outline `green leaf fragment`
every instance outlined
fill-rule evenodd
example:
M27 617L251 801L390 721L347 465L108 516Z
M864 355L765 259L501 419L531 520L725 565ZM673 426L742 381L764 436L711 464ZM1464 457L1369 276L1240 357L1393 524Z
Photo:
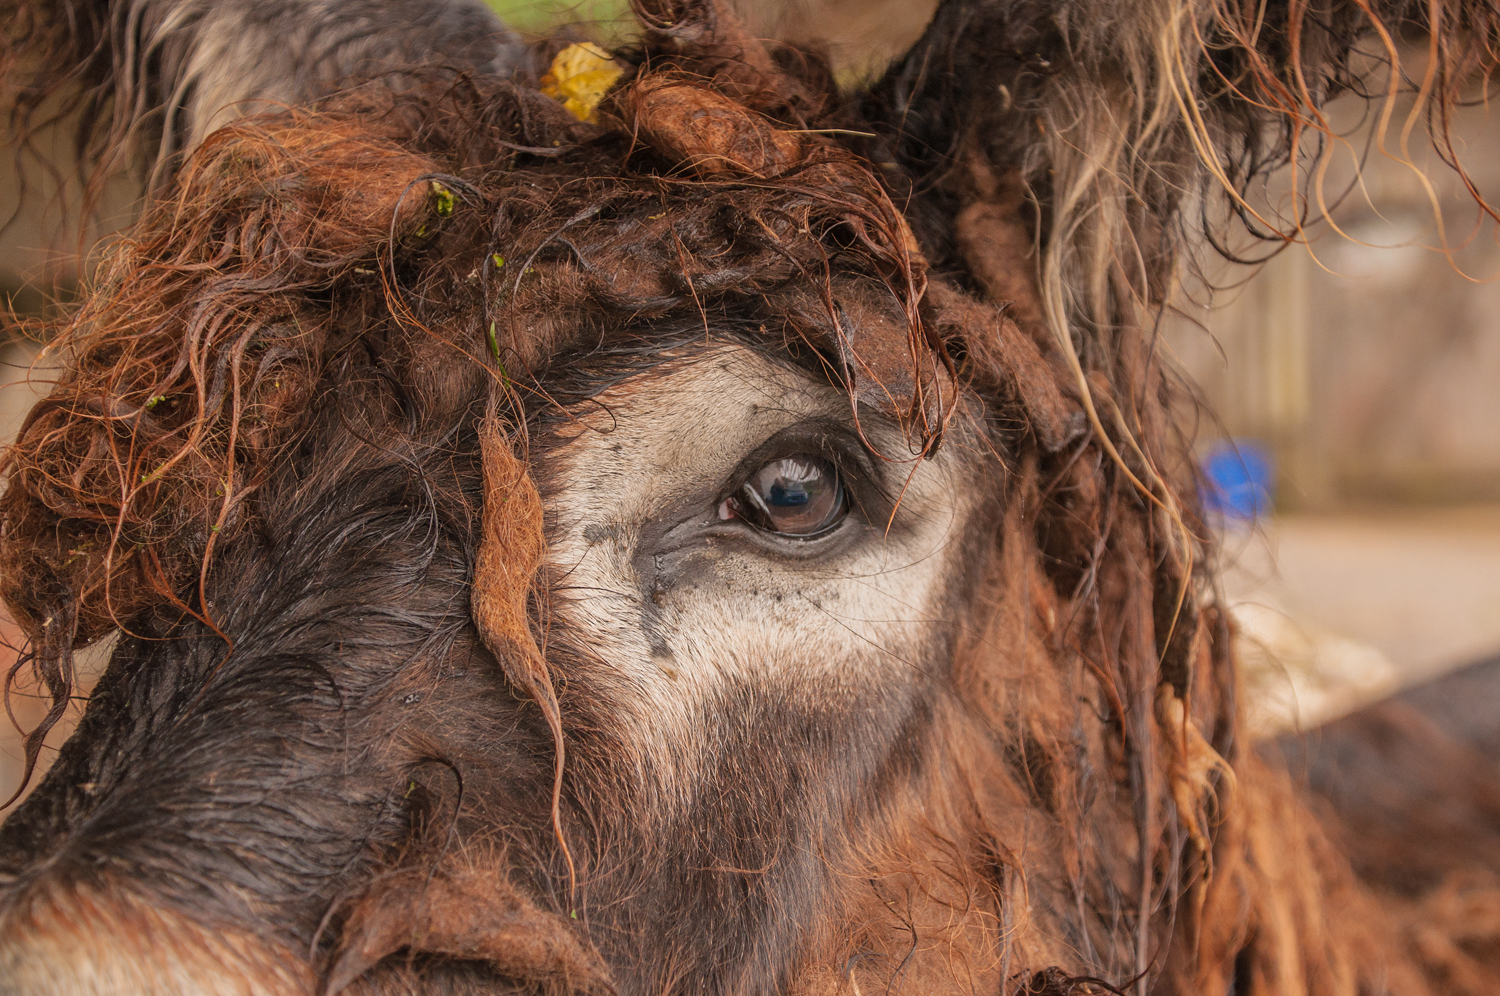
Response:
M437 214L441 217L448 217L452 215L455 209L455 195L447 188L436 181L432 181L431 186L435 198Z
M495 322L492 319L488 329L488 341L491 352L497 361L499 360L500 352L497 339L496 328Z
M498 253L492 254L492 256L496 268L503 268L505 261L503 257Z
M145 408L149 410L154 408L157 404L166 399L165 395L153 395L146 401Z

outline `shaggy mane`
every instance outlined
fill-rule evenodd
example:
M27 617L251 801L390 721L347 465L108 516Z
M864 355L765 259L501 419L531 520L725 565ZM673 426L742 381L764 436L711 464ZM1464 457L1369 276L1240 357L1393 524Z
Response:
M484 488L524 497L528 423L558 413L547 374L590 358L651 348L663 329L741 329L760 346L820 372L852 399L895 416L916 454L931 454L959 416L961 394L985 406L978 428L995 455L1001 512L984 623L956 660L955 693L974 723L974 749L947 758L961 786L936 786L930 835L913 834L869 860L885 872L862 943L899 958L901 913L890 898L902 882L952 916L929 928L962 950L966 930L999 928L974 954L1010 991L1363 993L1390 980L1425 992L1405 948L1280 777L1240 741L1231 624L1218 604L1188 444L1176 419L1182 394L1155 341L1189 232L1225 202L1251 232L1277 243L1298 239L1302 220L1270 225L1255 206L1251 185L1285 161L1309 171L1308 145L1327 138L1321 107L1334 92L1363 84L1350 67L1355 40L1374 33L1397 80L1395 33L1426 31L1417 104L1450 154L1447 111L1492 62L1499 15L1487 4L946 2L918 46L864 94L840 93L819 54L761 43L713 3L635 3L641 42L615 55L624 70L592 122L581 122L526 82L476 70L412 72L397 88L375 82L208 134L108 256L83 307L47 334L68 365L54 392L28 418L0 468L0 593L32 643L6 680L28 670L49 690L54 706L25 744L28 778L74 687L73 650L117 630L235 633L210 595L220 581L224 553L275 524L291 468L307 467L319 434L339 423L369 451L414 454L403 467L483 448L449 508L465 571L500 569L484 552L493 526L540 537L541 510L501 522ZM531 570L502 586L503 603L471 607L481 640L514 650L542 623ZM119 67L107 66L95 35L68 34L30 3L12 48L71 53L95 38L76 72L97 87ZM567 698L533 644L510 680L541 704L559 749L551 821L561 841L561 728ZM507 970L552 988L604 989L587 952ZM381 938L380 902L399 903L411 882L393 877L348 922ZM23 118L67 80L36 73L21 88ZM372 963L345 952L328 970L341 986ZM1027 925L1006 920L1022 895L1046 910ZM464 902L483 891L459 877L444 885Z

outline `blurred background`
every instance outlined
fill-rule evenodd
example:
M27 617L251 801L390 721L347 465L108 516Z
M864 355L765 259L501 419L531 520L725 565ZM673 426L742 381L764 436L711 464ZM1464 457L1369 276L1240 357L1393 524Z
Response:
M1307 225L1304 244L1239 246L1264 266L1232 268L1206 253L1190 271L1163 336L1164 350L1203 403L1195 417L1209 504L1222 539L1224 592L1239 622L1253 724L1262 732L1313 725L1401 687L1464 665L1500 656L1500 281L1500 248L1495 223L1478 210L1459 179L1414 134L1409 163L1394 154L1406 108L1398 106L1384 153L1375 141L1375 113L1361 101L1345 96L1327 110L1343 141L1334 144L1323 186L1331 220ZM0 442L7 442L50 377L45 344L29 340L18 320L65 306L110 235L132 219L140 184L122 176L106 191L97 220L82 230L62 205L78 203L76 184L67 174L71 136L66 121L37 137L37 156L18 173L13 155L0 155L0 221L0 294L9 307L0 330ZM792 39L823 38L846 80L868 76L920 36L936 0L741 0L743 14L757 32ZM563 21L592 23L596 35L618 40L626 30L621 0L587 0L575 4L490 0L512 27L535 33ZM1481 191L1500 191L1500 131L1478 95L1455 121L1459 155ZM1253 207L1284 224L1302 212L1298 178L1284 171L1255 193ZM0 722L0 788L9 789L19 777L20 738ZM42 711L36 701L17 694L11 704L22 729L34 726ZM83 661L87 678L105 655L97 649ZM71 724L63 724L48 742L60 743ZM8 643L15 631L0 620Z

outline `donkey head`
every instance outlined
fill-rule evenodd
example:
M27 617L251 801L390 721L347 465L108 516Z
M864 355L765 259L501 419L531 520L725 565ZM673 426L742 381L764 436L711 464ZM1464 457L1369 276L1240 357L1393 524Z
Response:
M1291 138L1259 131L1267 106L1309 114L1339 75L1360 12L1329 11L1326 40L1299 48L1300 9L1252 25L1219 8L1134 9L1118 31L1036 4L948 3L917 47L865 92L843 95L817 55L754 40L715 4L639 4L640 44L615 55L568 47L543 80L426 68L218 129L191 152L59 335L68 371L29 418L7 463L0 582L60 713L72 689L72 649L119 630L120 644L75 733L39 788L0 830L0 966L20 992L860 992L869 986L1074 992L1150 977L1184 992L1380 975L1379 937L1347 929L1285 875L1338 865L1308 835L1257 816L1293 803L1235 744L1234 682L1226 619L1214 605L1184 440L1172 433L1176 392L1151 343L1170 282L1179 212L1201 188L1200 154L1234 187Z

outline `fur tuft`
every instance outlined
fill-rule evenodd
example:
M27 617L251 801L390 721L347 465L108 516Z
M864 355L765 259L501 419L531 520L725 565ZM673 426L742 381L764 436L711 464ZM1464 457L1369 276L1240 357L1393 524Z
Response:
M830 923L799 937L696 935L704 948L630 968L670 989L677 956L714 964L752 946L763 989L829 993L914 979L923 991L1235 993L1428 993L1419 958L1280 775L1242 750L1229 622L1217 604L1189 449L1173 421L1179 392L1154 343L1184 252L1220 202L1254 235L1284 244L1301 229L1267 225L1248 194L1256 177L1291 159L1307 177L1330 94L1371 84L1355 73L1354 43L1421 26L1431 39L1418 102L1446 150L1446 109L1491 62L1499 17L1487 3L1422 8L1342 2L1231 5L1223 0L949 0L916 48L856 100L840 94L818 56L752 40L718 3L640 1L641 43L618 54L627 69L590 125L472 52L463 73L431 68L232 125L201 139L219 108L187 100L188 69L167 70L168 97L143 98L136 55L183 30L193 52L217 51L213 26L245 9L127 4L46 16L22 7L15 42L72 68L25 83L23 113L70 78L88 83L86 138L118 151L149 107L170 107L158 163L197 143L132 235L107 261L91 299L56 332L70 370L30 417L5 461L0 531L2 594L34 642L29 662L60 704L71 694L71 649L117 627L253 637L245 596L215 605L227 551L251 549L314 490L328 515L364 464L323 465L331 438L436 503L429 481L453 475L440 542L400 562L414 584L389 603L493 581L466 601L480 640L509 662L494 671L543 704L545 732L512 721L530 754L499 759L488 793L439 750L428 754L458 779L453 834L498 824L474 796L537 818L550 791L553 843L530 839L526 870L487 895L532 945L476 937L441 916L387 916L355 899L340 954L308 944L334 984L351 979L410 939L407 974L421 976L416 954L465 957L544 988L604 991L595 960L562 918L506 891L533 883L539 906L574 869L562 832L569 819L594 831L579 856L628 867L630 836L589 804L620 801L599 758L569 761L584 787L570 810L557 769L534 771L547 732L559 766L570 693L552 690L535 568L544 509L524 472L525 427L561 415L546 375L596 354L648 366L663 344L719 324L848 390L854 424L863 404L895 414L914 453L931 454L969 398L995 468L975 581L977 609L911 764L933 771L878 800L866 839L826 842L843 875ZM452 872L447 844L426 870L436 895L461 905L489 880ZM268 95L266 79L239 70L209 103ZM151 25L144 50L110 33L171 9L199 17ZM418 821L395 806L376 819L386 842ZM360 762L386 776L384 744L366 744ZM382 880L406 906L409 866ZM461 665L444 678L480 684L491 672ZM729 920L751 905L740 898L705 907ZM751 809L745 826L770 826L784 814ZM743 785L747 808L781 786ZM796 908L795 882L767 905Z

